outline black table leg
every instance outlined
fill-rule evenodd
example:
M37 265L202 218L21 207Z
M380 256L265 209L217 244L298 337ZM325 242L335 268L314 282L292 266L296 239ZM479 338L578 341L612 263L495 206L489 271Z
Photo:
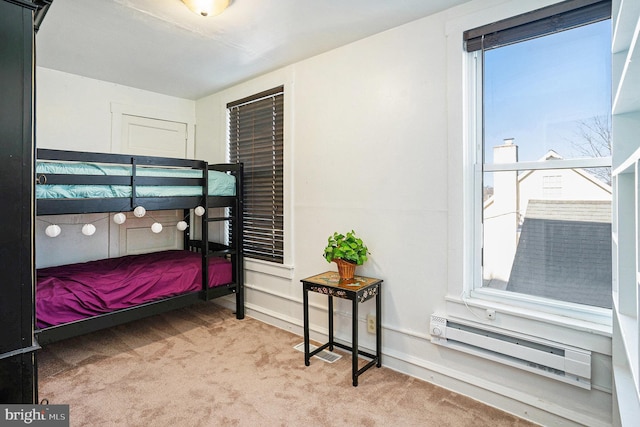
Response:
M376 355L377 361L376 365L378 368L381 367L381 298L380 294L381 290L379 289L377 294L375 298L376 310Z
M329 351L333 351L334 347L334 333L333 310L333 298L330 294L328 297L328 323L329 345Z
M353 385L354 387L358 385L358 302L355 297L352 301L352 373Z
M303 312L304 324L303 328L304 336L305 366L310 366L310 355L309 357L310 352L309 333L309 320L308 297L308 290L305 285L303 288Z

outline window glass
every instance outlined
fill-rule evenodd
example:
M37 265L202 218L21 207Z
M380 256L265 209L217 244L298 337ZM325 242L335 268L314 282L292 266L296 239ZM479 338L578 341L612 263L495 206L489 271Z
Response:
M610 36L610 19L554 34L490 50L484 52L483 110L484 120L484 163L494 163L494 146L501 145L504 139L515 139L518 146L518 161L537 161L545 158L551 150L564 158L606 157L611 155L609 123L611 91Z
M483 287L611 309L611 188L599 178L593 168L571 168L571 169L508 171L485 173L486 180L494 182L494 194L485 197L483 205Z
M481 287L566 302L611 309L611 147L610 114L611 106L610 19L487 50L480 50L482 93L482 147L478 157L482 164L482 183L477 187L482 193Z

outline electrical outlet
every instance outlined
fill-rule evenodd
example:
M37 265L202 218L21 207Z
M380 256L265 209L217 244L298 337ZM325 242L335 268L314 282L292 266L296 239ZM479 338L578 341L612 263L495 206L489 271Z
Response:
M370 333L375 334L376 332L376 316L368 313L367 318L367 331Z

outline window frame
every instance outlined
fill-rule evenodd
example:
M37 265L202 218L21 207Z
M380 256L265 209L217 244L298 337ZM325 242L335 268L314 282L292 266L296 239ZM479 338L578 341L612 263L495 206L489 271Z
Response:
M604 308L573 303L482 287L483 207L483 176L485 172L546 170L600 167L611 167L612 162L611 157L567 159L559 159L552 162L530 161L512 163L484 164L484 155L483 85L484 79L483 48L468 51L465 44L465 67L467 82L468 114L468 143L465 150L468 161L465 174L464 204L470 208L465 215L469 221L465 254L471 264L464 274L461 298L465 305L489 306L512 307L515 314L520 308L533 313L540 313L544 316L555 315L607 326L612 324L612 310ZM473 30L464 31L463 37L465 41L483 31L497 31L515 25L521 25L533 17L537 19L551 11L558 13L574 8L578 5L591 5L602 2L598 0L570 0L499 21L495 23L478 27ZM512 39L507 43L497 43L493 46L498 47L513 43ZM576 28L573 24L563 29Z

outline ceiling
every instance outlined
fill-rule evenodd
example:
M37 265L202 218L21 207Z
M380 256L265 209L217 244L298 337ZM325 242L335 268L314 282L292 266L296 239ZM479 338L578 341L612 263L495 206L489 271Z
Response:
M287 65L468 1L464 0L233 0L226 11L215 17L202 17L193 13L179 0L54 0L37 34L37 65L43 67L187 99L197 99L233 85Z

